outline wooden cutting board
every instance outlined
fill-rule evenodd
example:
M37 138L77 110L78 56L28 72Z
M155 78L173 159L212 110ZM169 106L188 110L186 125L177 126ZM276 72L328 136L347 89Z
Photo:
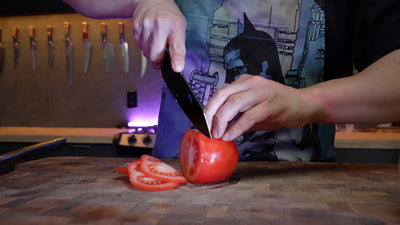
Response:
M360 164L326 163L276 162L240 162L232 177L221 183L202 185L187 184L170 191L158 192L148 192L135 189L130 184L127 177L119 175L112 169L116 166L123 166L133 158L69 157L51 157L23 163L16 166L16 171L0 176L0 224L164 224L329 224L400 224L400 183L397 164ZM170 159L164 161L179 169L179 161Z

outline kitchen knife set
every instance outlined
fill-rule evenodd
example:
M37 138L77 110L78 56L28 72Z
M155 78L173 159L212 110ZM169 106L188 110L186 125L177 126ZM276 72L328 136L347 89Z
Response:
M106 73L111 73L115 71L115 52L114 45L108 42L107 41L107 23L101 23L102 57L102 70ZM67 73L68 79L67 84L68 86L72 84L73 65L73 46L70 34L71 26L69 22L64 22L64 28L66 47L67 69ZM82 22L83 46L83 70L85 74L88 74L91 62L93 45L88 40L88 22ZM124 24L120 21L118 24L120 43L121 64L121 68L124 73L127 74L129 70L129 51L128 44L125 40L124 35ZM47 24L46 28L47 32L48 54L48 64L50 68L54 65L55 51L55 46L53 40L53 27ZM12 33L14 52L14 67L17 68L20 58L20 51L19 28L12 28ZM31 50L32 64L32 70L35 71L36 67L36 53L37 43L35 39L35 28L32 26L28 26L29 38ZM2 29L0 26L0 76L4 68L5 50L2 43Z

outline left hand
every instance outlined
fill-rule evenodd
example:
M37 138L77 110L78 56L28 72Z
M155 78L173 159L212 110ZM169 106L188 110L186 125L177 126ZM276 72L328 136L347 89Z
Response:
M247 75L241 75L235 82L215 92L213 96L204 108L205 113L210 126L212 134L214 138L221 138L226 141L230 141L235 139L247 131L254 130L275 130L283 127L294 128L302 127L310 121L313 114L318 108L318 104L316 104L304 94L302 89L296 89L259 76Z

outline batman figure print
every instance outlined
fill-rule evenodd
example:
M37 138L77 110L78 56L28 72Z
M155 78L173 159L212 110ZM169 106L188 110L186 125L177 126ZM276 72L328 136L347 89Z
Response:
M253 1L231 0L175 0L187 19L186 45L187 51L185 68L183 74L199 101L204 105L208 102L217 89L221 88L231 83L243 74L247 74L264 77L297 88L303 88L322 81L322 73L324 64L325 38L325 24L324 1L304 0L257 0ZM317 124L308 124L301 128L295 129L284 128L276 131L260 131L246 133L235 140L239 153L240 160L273 160L306 161L329 160L334 156L332 142L333 137L332 132L333 127ZM160 110L156 143L152 153L158 157L173 158L178 157L180 141L185 131L193 126L176 103L168 89L164 85Z

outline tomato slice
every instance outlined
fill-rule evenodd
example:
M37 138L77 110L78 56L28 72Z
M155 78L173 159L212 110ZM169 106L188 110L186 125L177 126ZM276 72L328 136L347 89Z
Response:
M141 160L135 160L128 165L128 171L130 182L134 187L142 190L151 191L158 191L169 190L174 188L180 184L177 182L168 182L155 179L147 176L143 173L142 173L140 169L141 167Z
M185 177L176 170L176 169L162 161L156 158L149 155L142 155L140 159L141 161L140 167L142 172L148 176L158 180L170 182L187 183L187 181Z
M192 183L210 183L222 181L230 177L236 168L238 161L238 151L236 145L233 141L229 142L226 142L220 139L210 139L203 134L192 129L187 130L183 136L180 147L180 166L183 174L188 181Z
M128 176L129 176L128 172L128 168L126 167L115 167L114 169L120 174L122 174Z

